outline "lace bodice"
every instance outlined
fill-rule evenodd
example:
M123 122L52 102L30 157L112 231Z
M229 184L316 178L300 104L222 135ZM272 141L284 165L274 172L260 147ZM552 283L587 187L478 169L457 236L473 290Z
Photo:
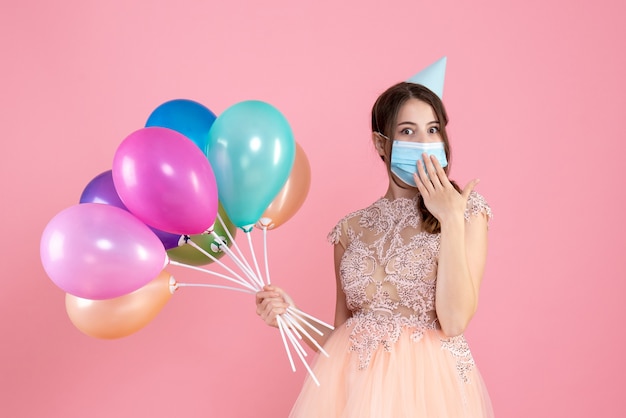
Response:
M381 198L368 207L350 214L341 220L329 234L329 241L334 244L340 243L345 249L340 265L340 277L347 304L353 315L345 325L353 328L351 335L351 350L358 351L362 368L368 364L372 351L382 344L387 351L396 342L403 327L409 327L413 340L419 340L425 330L439 328L435 308L435 289L440 240L440 234L430 234L421 230L421 217L417 208L417 196L413 199L401 198L394 200ZM476 192L471 192L465 213L465 221L471 221L471 217L481 214L491 217L491 210L483 197Z

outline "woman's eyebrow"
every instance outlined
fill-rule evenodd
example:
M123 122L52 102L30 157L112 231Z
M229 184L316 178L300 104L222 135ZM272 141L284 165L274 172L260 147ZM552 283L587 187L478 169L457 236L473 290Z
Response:
M406 122L402 122L398 123L398 126L405 125L418 126L416 123L408 121L404 121ZM433 120L435 121L428 122L427 125L438 124L440 124L441 123L437 120Z

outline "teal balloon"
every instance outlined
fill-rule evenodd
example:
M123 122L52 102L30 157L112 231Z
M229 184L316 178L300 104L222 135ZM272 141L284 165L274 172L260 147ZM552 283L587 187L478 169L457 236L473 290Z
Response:
M281 190L288 178L294 162L296 145L291 127L280 111L270 104L260 101L250 100L237 103L226 109L215 121L210 130L206 153L214 172L218 188L219 200L233 224L248 232L260 218L265 210Z
M168 128L176 131L184 135L197 145L203 152L206 148L210 129L216 119L216 115L209 109L200 103L186 99L174 99L159 105L150 115L145 125L147 127L155 126Z

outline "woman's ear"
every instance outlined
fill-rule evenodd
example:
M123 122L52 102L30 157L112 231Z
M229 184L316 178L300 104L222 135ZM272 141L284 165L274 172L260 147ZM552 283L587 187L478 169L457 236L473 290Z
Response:
M383 157L385 156L385 149L384 144L386 139L383 135L378 132L372 132L372 140L375 147L380 156Z

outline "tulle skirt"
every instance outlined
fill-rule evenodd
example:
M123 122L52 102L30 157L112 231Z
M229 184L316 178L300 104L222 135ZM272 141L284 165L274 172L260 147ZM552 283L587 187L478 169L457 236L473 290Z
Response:
M344 325L337 328L324 346L330 357L319 355L314 362L313 370L320 383L320 387L308 376L289 417L300 418L310 417L321 418L379 418L422 417L426 418L493 417L491 405L484 383L475 365L463 336L450 339L438 330L427 330L419 341L412 341L410 331L405 329L396 343L387 351L381 346L374 352L366 368L359 369L359 354L348 349L350 345L349 336L351 330Z

